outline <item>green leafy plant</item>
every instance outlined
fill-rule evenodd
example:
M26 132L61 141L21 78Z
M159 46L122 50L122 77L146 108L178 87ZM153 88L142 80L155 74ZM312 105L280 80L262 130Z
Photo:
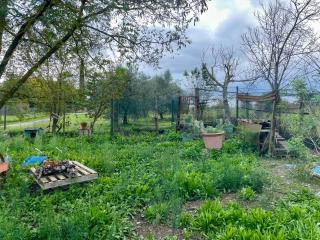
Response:
M250 201L254 199L255 198L255 194L254 190L250 187L245 187L241 189L238 193L239 198L243 200Z

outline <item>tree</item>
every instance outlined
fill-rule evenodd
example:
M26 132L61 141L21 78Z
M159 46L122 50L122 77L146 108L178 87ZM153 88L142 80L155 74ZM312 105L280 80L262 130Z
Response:
M77 43L85 43L80 46L90 47L92 42L96 46L105 46L101 48L87 49L86 53L89 57L93 55L108 58L115 51L118 58L131 61L138 60L153 64L155 64L165 51L172 51L175 46L178 50L189 42L185 34L190 23L198 21L198 15L207 9L206 0L187 0L173 1L169 0L161 1L147 0L111 1L99 0L95 1L81 0L60 1L52 0L37 1L33 0L21 1L1 0L0 19L0 57L0 79L12 64L18 65L21 76L14 86L4 92L0 99L0 109L28 79L33 74L50 58L61 48L67 53L75 48Z
M171 107L171 103L172 99L178 96L182 91L178 85L173 81L173 78L170 71L166 70L163 74L156 76L151 80L153 89L152 94L153 92L153 97L157 98L157 107L156 112L157 111L159 115L161 120L164 119L164 114L169 111Z
M228 96L228 88L230 84L236 82L253 81L253 79L240 80L238 75L238 79L236 78L239 73L237 73L238 68L239 64L239 59L235 55L235 51L231 48L220 47L217 51L214 47L211 50L211 57L213 60L213 64L208 68L208 64L203 61L202 66L202 74L203 78L206 82L206 86L211 86L218 90L222 92L222 97L224 109L224 118L230 122L231 122L231 113L229 105ZM220 79L217 75L222 72L223 74Z
M251 65L262 79L267 82L272 90L275 94L275 99L273 103L270 137L269 142L269 153L271 154L275 140L276 118L278 111L278 105L280 101L279 90L284 87L287 81L294 78L297 73L299 63L301 63L301 59L307 54L318 50L316 44L316 37L309 23L319 19L320 11L319 1L315 0L290 0L289 3L279 0L275 0L265 4L261 4L261 10L255 13L257 20L258 26L253 28L249 28L247 33L242 36L243 44Z
M186 71L184 73L185 78L186 76L188 86L189 88L191 87L194 91L189 94L193 95L197 95L194 92L202 90L200 95L199 98L200 112L196 113L196 119L202 119L203 113L206 105L209 101L211 97L211 93L210 90L214 90L216 88L213 86L209 86L206 81L203 77L200 70L197 67L190 71L190 73Z
M120 98L122 92L126 84L129 80L128 69L121 67L117 67L117 68L108 72L94 72L89 76L87 84L86 93L86 107L88 111L89 117L93 119L90 124L90 127L93 132L94 126L97 120L103 115L110 105L112 100Z

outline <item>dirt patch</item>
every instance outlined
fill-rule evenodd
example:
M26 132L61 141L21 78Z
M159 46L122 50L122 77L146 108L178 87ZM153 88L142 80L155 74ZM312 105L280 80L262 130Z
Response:
M206 201L204 200L196 200L194 201L186 202L183 207L184 210L188 212L194 212L198 209L199 209L201 205Z
M165 237L171 236L175 236L178 240L182 240L184 239L183 234L183 230L179 229L172 228L163 224L151 224L145 221L142 217L138 216L134 216L132 221L134 225L136 235L139 236L145 237L152 236L156 239L161 239Z

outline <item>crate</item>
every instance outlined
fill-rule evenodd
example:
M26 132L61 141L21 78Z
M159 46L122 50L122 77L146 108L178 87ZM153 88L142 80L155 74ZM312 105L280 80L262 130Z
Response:
M66 174L60 173L47 176L43 176L39 180L36 175L36 170L34 167L30 169L31 173L31 174L35 180L43 190L51 189L54 188L68 185L77 183L90 181L94 180L98 178L98 176L97 172L91 169L76 161L70 161L74 164L77 171L75 172L76 176L75 177L71 177Z

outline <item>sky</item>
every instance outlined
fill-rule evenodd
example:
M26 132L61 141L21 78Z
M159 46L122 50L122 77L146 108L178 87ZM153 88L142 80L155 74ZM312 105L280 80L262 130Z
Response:
M158 74L168 69L170 70L174 78L180 82L184 80L183 74L185 70L189 71L197 67L201 66L201 59L204 51L212 46L220 47L219 46L233 47L240 55L241 43L241 34L245 32L249 26L253 25L255 21L253 13L258 6L259 0L213 0L208 3L208 10L200 16L200 21L196 25L189 28L187 34L192 43L181 50L165 56L160 62L159 69L155 69L149 66L143 66L143 71L150 75Z

